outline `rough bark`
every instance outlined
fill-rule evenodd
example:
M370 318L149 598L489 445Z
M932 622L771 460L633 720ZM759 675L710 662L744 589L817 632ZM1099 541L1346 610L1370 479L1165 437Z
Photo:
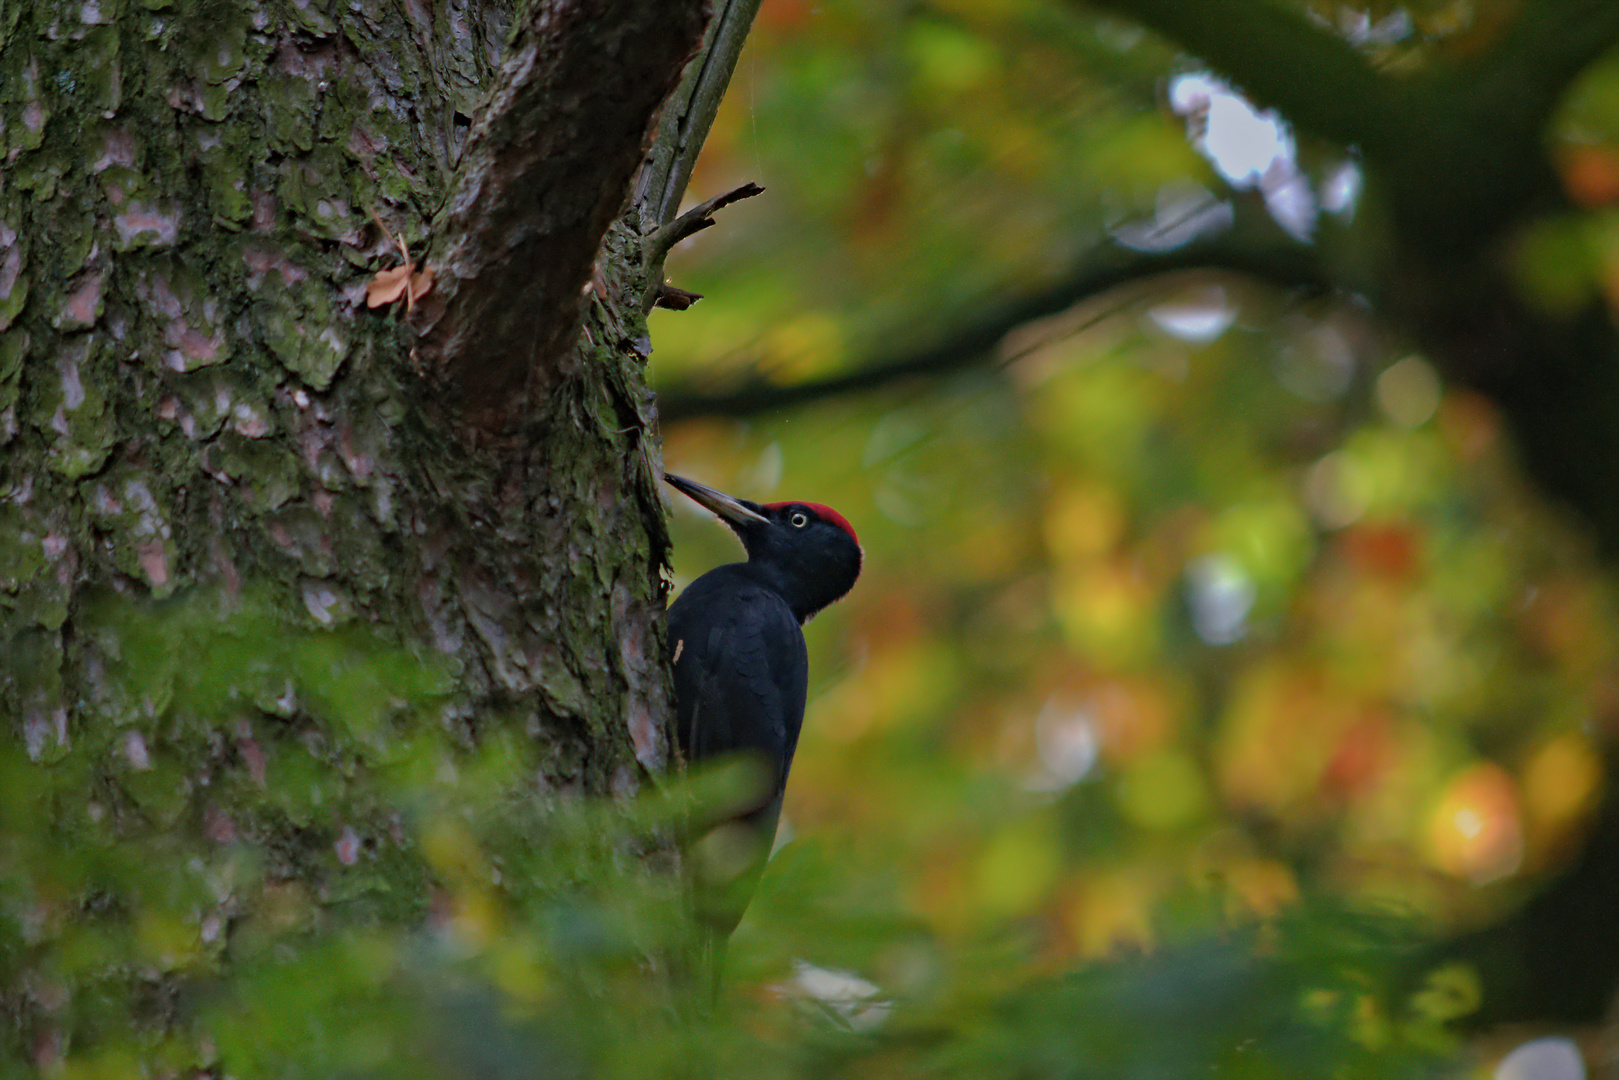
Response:
M663 524L648 406L639 213L616 224L665 97L704 30L703 0L536 0L525 15L508 3L281 0L51 0L0 4L0 698L6 722L0 754L0 1055L48 1069L141 1021L160 1032L180 1021L178 988L280 932L365 917L407 924L427 915L433 874L382 781L430 745L453 757L504 739L514 747L519 794L626 792L664 763ZM366 309L366 284L399 256L372 213L440 272L429 346L419 349L401 308ZM580 296L600 250L599 292Z

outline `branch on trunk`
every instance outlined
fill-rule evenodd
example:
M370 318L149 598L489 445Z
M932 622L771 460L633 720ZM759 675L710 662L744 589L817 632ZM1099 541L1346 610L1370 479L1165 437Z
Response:
M706 201L655 231L644 243L649 263L663 259L671 248L682 240L714 224L713 213L733 203L762 194L765 189L750 181L733 190Z
M664 282L656 287L652 306L671 310L684 311L703 298L701 294L679 288Z
M704 37L702 62L691 67L666 106L658 135L644 161L633 198L640 210L643 229L650 230L643 245L648 281L639 303L644 315L655 306L672 306L664 280L664 260L674 243L713 223L712 213L727 204L762 193L762 189L751 182L709 201L676 218L695 163L714 120L761 0L724 0Z
M666 106L657 139L648 154L636 187L635 202L643 208L649 226L662 226L674 220L697 159L716 114L762 0L722 0L704 38L701 63L692 66ZM655 277L661 277L661 267L654 265Z
M1217 236L1165 251L1139 251L1110 242L1089 252L1063 279L1038 292L1001 303L929 344L868 362L854 371L822 380L791 385L770 384L760 378L718 391L679 385L664 388L659 395L659 410L666 423L703 416L749 416L848 394L873 390L907 380L938 376L995 362L1001 342L1012 332L1033 321L1053 316L1117 288L1175 272L1211 269L1239 274L1287 288L1322 292L1334 288L1314 248L1295 241L1267 218L1253 221Z
M420 358L461 409L461 421L473 436L506 434L565 373L557 369L578 335L582 305L604 232L620 210L649 143L659 111L703 37L707 0L542 0L517 33L494 92L472 126L451 199L434 227L441 241L432 263L438 275L436 292L419 308Z
M680 241L714 224L713 214L728 205L763 193L764 189L750 181L729 192L708 200L655 230L644 242L644 256L646 263L652 270L652 277L643 296L641 305L643 313L649 312L653 306L676 306L665 302L671 288L663 282L662 268L668 252ZM676 307L681 310L689 306L689 302ZM683 294L695 298L696 294ZM683 289L672 292L683 293Z

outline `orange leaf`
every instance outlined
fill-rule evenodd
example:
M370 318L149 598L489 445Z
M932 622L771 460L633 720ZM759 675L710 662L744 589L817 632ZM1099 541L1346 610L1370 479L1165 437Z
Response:
M411 276L415 267L408 262L401 266L377 272L367 287L367 307L374 308L393 303L406 294L411 286Z

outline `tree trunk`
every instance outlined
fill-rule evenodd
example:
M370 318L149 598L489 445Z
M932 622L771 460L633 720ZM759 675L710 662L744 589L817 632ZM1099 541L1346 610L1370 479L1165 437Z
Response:
M664 528L646 382L644 208L626 203L661 105L702 38L703 0L445 1L47 0L0 4L0 573L5 658L0 693L10 725L0 760L0 1003L7 1059L45 1067L94 1055L136 1019L172 1032L187 980L225 973L248 938L373 916L404 926L428 914L446 871L423 853L388 778L424 760L448 769L497 739L514 748L512 795L628 792L665 763ZM367 285L402 261L394 236L438 275L432 293L369 310Z

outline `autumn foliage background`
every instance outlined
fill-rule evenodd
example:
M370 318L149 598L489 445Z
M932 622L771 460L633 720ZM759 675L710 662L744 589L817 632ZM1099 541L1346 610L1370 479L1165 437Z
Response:
M1440 936L1501 918L1576 852L1604 784L1603 743L1615 719L1614 614L1610 589L1579 529L1521 478L1499 418L1480 396L1443 388L1432 363L1362 303L1203 271L1117 290L1013 335L988 355L869 390L771 409L772 390L824 381L940 343L999 298L1039 288L1109 239L1175 244L1175 229L1262 203L1284 226L1329 251L1364 243L1376 199L1362 190L1355 157L1241 117L1216 76L1131 26L1050 4L941 2L908 9L837 3L766 3L694 183L701 192L756 179L768 194L735 208L670 262L675 282L708 295L695 309L654 318L669 467L752 498L816 498L855 522L868 555L860 586L811 628L812 700L786 809L794 836L769 875L846 917L899 920L952 947L1003 948L1040 971L1159 948L1166 941L1272 917L1322 898L1397 913ZM1586 210L1526 238L1517 255L1524 290L1550 305L1613 289L1615 262L1584 254L1614 227L1619 62L1593 69L1562 107L1553 135L1569 192ZM1384 63L1410 63L1487 36L1492 4L1319 10L1385 42ZM738 938L776 960L815 952L769 886ZM676 506L676 572L682 582L733 552L725 531ZM877 951L843 957L890 987L909 962Z

